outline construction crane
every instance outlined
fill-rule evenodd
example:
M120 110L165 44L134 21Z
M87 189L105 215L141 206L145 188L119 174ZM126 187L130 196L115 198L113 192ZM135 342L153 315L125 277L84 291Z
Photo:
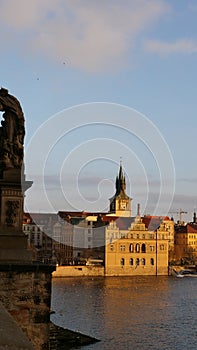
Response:
M169 214L174 214L172 213L177 214L179 214L179 224L182 224L183 223L182 218L182 214L187 214L187 211L183 211L181 208L179 211L173 212L169 212Z

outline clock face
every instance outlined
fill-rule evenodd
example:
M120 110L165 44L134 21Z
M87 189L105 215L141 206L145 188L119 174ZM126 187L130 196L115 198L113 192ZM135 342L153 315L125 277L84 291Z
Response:
M120 207L122 209L126 209L126 202L122 201L121 200Z

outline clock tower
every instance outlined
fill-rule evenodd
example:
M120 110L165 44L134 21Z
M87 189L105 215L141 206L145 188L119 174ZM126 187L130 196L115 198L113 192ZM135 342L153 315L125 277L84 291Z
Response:
M132 200L126 193L126 182L125 177L123 173L122 166L122 162L120 162L119 174L116 178L116 192L114 196L110 199L110 209L109 214L112 215L126 217L131 217L132 213Z

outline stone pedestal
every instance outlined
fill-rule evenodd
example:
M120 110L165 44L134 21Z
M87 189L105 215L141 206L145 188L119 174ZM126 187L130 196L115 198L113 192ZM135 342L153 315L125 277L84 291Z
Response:
M51 283L52 273L55 269L55 266L52 266L32 263L28 264L20 263L16 264L0 263L0 301L24 332L33 345L36 350L50 349L49 341L50 323L51 291ZM12 346L8 349L17 349L14 345L14 338L11 342ZM10 329L10 339L13 334L12 329ZM5 350L7 347L5 343Z
M7 262L11 263L24 262L30 262L32 259L32 255L31 251L27 249L27 238L22 231L23 215L24 192L32 185L32 181L25 181L25 176L22 174L20 169L8 169L3 172L0 181L0 262Z
M23 111L18 100L13 96L9 94L7 89L0 88L0 111L3 112L2 119L0 123L0 300L19 326L24 330L31 341L35 349L41 350L49 348L50 301L51 297L51 277L55 267L40 265L36 265L32 263L32 253L27 248L27 239L22 230L24 196L25 192L33 183L25 180L23 165L24 157L24 140L25 132ZM10 328L10 336L13 337L12 331Z

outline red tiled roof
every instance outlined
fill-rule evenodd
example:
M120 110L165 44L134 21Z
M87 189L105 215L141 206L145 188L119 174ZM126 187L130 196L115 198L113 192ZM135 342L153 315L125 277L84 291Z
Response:
M58 215L63 219L64 219L69 216L72 217L84 217L84 218L88 216L92 216L105 215L107 214L99 212L96 212L92 213L94 212L76 211L58 211Z
M41 223L45 224L49 222L49 220L52 220L53 223L57 221L58 219L58 218L57 214L53 213L24 213L23 216L23 222L24 224L28 222L28 223L33 224L33 223L37 224L41 224Z
M115 221L117 226L122 230L127 230L130 226L132 222L134 222L135 217L119 217L109 216L105 216L101 218L104 220L102 221L109 221L107 222ZM171 220L167 217L155 216L144 216L146 217L142 217L142 221L145 225L145 226L149 231L153 231L157 229L163 221L164 220Z
M187 224L187 227L188 233L197 233L197 224L193 223L189 223L191 224Z
M182 225L175 225L175 232L179 234L180 233L196 233L197 235L197 224L193 223L188 223L190 224Z
M145 225L148 230L153 231L159 228L160 224L165 220L170 220L168 216L153 216L150 215L142 217L142 221Z

